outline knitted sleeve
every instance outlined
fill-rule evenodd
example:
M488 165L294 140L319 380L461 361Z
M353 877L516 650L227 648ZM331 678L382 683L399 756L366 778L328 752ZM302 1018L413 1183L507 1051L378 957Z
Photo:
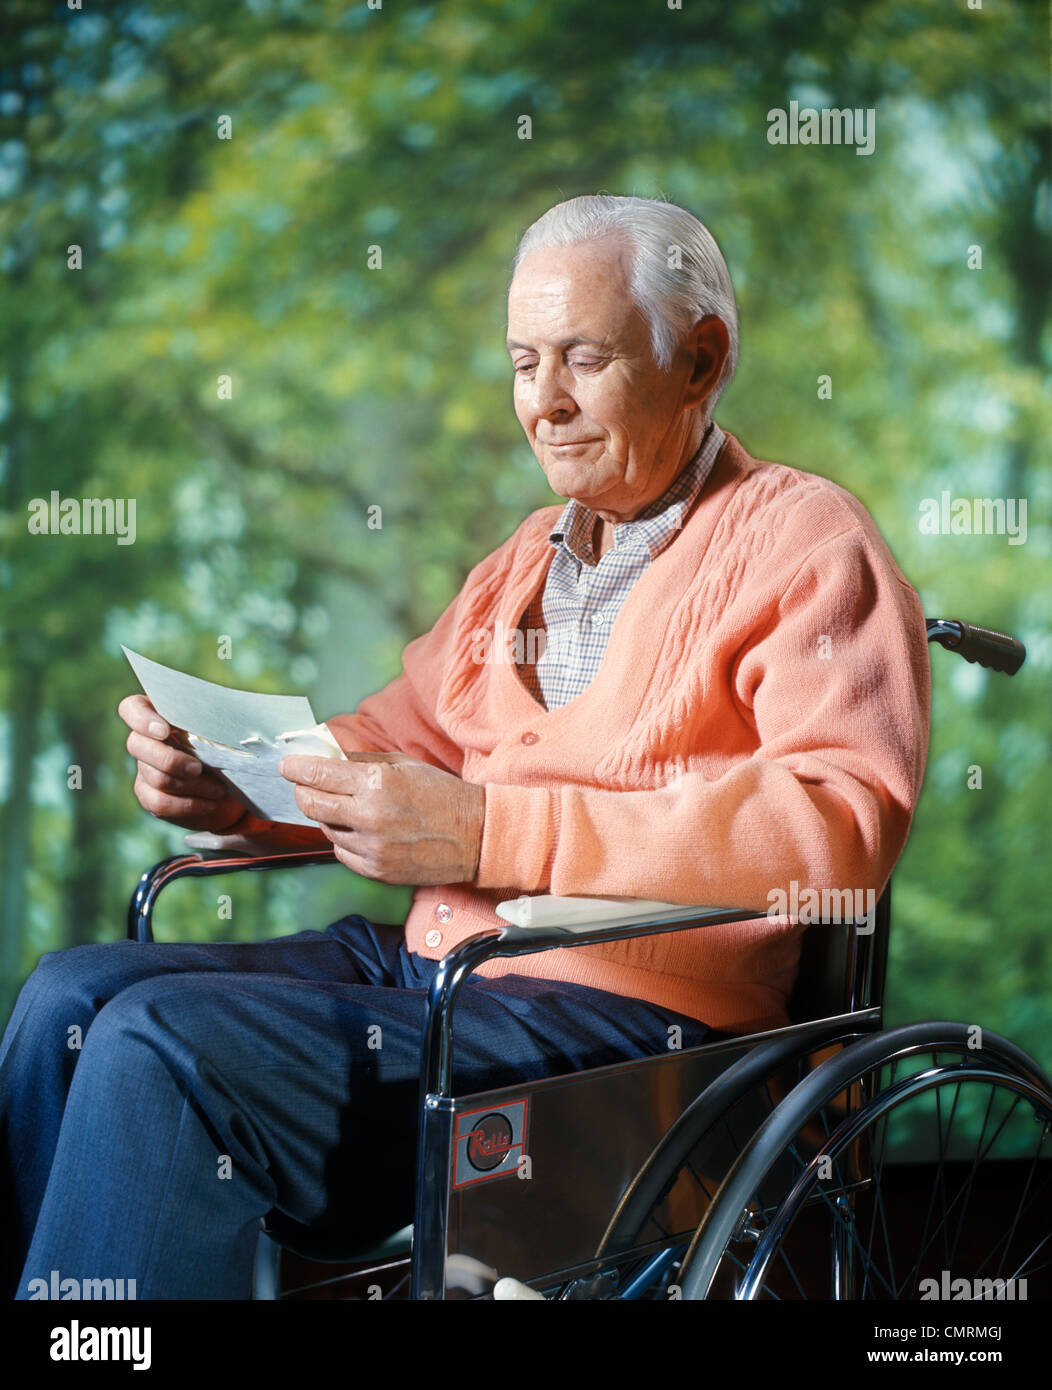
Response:
M929 728L930 674L921 605L915 592L859 525L815 547L742 634L732 678L734 701L755 727L757 747L715 780L689 768L670 783L652 790L619 791L575 785L525 788L489 784L478 886L567 895L626 896L688 904L764 909L774 888L789 893L793 879L800 887L881 890L904 844L923 775Z

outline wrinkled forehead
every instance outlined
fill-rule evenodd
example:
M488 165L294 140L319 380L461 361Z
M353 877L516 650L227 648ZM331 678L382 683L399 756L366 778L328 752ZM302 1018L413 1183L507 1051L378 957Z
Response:
M508 342L533 346L585 337L599 341L612 337L634 336L643 321L629 293L631 262L629 250L620 241L611 238L565 247L540 247L523 258L510 285L508 300Z

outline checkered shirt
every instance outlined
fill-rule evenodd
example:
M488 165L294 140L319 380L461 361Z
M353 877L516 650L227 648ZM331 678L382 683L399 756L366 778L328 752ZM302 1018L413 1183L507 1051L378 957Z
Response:
M561 707L581 694L596 676L602 662L611 629L634 584L654 560L676 537L707 479L726 436L713 421L697 453L665 493L631 521L614 524L614 545L597 562L592 546L597 514L576 500L568 501L548 539L555 549L544 586L521 617L524 661L517 668L526 688L548 710ZM528 636L530 632L546 634L541 638Z

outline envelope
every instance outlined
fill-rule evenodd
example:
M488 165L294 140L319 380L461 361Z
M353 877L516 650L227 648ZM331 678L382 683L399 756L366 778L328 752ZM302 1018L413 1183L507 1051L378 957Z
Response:
M304 815L295 801L294 786L277 771L278 762L289 754L345 759L345 755L326 725L318 723L305 697L267 695L220 686L165 666L121 646L148 699L160 715L174 727L186 730L189 744L202 763L214 771L248 809L260 818L276 822L309 826L317 823Z

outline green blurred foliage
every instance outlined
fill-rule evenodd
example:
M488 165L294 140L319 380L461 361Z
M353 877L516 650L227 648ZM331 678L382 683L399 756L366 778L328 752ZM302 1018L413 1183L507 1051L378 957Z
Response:
M551 496L513 417L503 333L504 296L517 235L552 202L595 190L666 196L697 211L721 243L740 298L743 360L716 416L754 453L832 477L866 502L931 615L960 616L1017 633L1030 648L1024 671L1011 682L934 651L934 727L926 786L896 882L888 1021L949 1016L1003 1032L1052 1064L1047 823L1049 616L1047 329L1050 287L1046 12L1035 2L973 10L935 0L820 3L632 0L355 5L318 0L113 5L76 14L11 0L0 23L0 335L3 397L0 707L5 711L1 969L7 999L44 949L117 936L136 875L181 840L138 810L116 704L136 687L118 643L221 683L310 695L320 718L345 710L397 672L403 643L430 625L473 564ZM158 918L165 937L242 939L320 925L352 909L397 921L408 897L332 869L184 883L167 894ZM137 541L27 535L26 502L55 489L65 496L136 497ZM876 109L877 150L769 145L766 112L789 102ZM920 534L918 504L941 493L1028 498L1028 540ZM66 789L66 768L84 767L83 790ZM70 245L83 246L84 270L66 268ZM233 918L218 920L218 893L232 895ZM217 398L219 375L232 376L233 399ZM216 655L221 635L233 638L233 660ZM818 399L821 374L832 376L833 399ZM233 120L233 139L216 138L221 115Z

